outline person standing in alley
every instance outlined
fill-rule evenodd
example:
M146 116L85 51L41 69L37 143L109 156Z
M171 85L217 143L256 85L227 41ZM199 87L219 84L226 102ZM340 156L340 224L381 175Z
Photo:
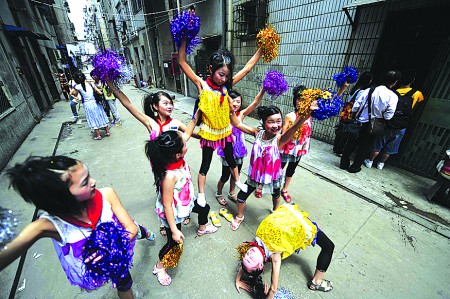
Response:
M76 84L72 90L71 93L72 96L77 97L79 93L82 95L84 108L85 108L86 119L91 130L95 132L96 136L95 135L94 140L102 140L99 129L105 129L106 133L105 136L109 137L110 135L109 128L108 130L109 121L101 105L97 103L94 96L94 92L101 93L101 91L94 85L90 83L86 84L86 78L84 74L80 72L76 72L73 77Z
M383 75L382 84L376 87L368 88L357 97L352 109L353 116L361 125L361 130L357 139L349 140L344 149L340 164L340 169L347 169L348 172L355 173L361 171L361 166L368 155L371 145L375 138L371 133L371 120L378 119L390 120L393 116L398 102L398 96L391 90L397 83L400 79L401 75L399 71L392 70L387 72ZM358 148L352 165L350 167L350 156L356 147ZM369 105L370 107L370 116L369 113Z
M413 113L413 108L415 104L424 100L423 94L416 89L411 88L411 84L415 81L415 71L404 71L402 75L400 86L395 92L398 97L398 102L393 118L387 122L385 133L381 136L376 137L371 149L370 157L364 161L364 165L368 168L371 168L375 159L382 152L381 157L375 167L379 170L383 169L385 162L389 157L391 155L398 153L401 142L410 123Z
M63 95L66 100L66 102L69 102L69 87L68 82L65 75L63 70L59 68L58 68L56 73L54 74L58 77L59 83L60 83Z

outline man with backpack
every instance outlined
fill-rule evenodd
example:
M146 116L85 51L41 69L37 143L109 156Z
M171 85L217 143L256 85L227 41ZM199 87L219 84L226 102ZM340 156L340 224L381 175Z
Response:
M415 73L412 71L403 71L400 83L400 88L395 91L398 97L398 101L394 115L386 124L385 130L383 135L375 138L369 159L364 160L364 165L369 168L371 168L374 160L382 150L382 155L376 167L379 170L383 169L385 161L393 154L397 154L403 137L407 128L410 123L413 112L413 108L415 104L424 100L423 94L418 90L411 88L411 84L415 81Z

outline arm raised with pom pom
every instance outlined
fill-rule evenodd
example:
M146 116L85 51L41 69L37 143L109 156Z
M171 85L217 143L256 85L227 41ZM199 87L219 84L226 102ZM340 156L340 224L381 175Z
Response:
M309 116L311 112L318 109L317 102L318 101L313 101L310 107L309 114L305 115L300 115L302 116L297 117L292 126L280 135L278 141L278 146L281 150L283 146L292 139L296 131L305 121Z
M247 62L243 69L240 70L233 78L232 84L234 85L238 83L240 81L249 73L259 60L262 56L263 50L260 48L258 48L257 52L253 55L251 59Z
M197 88L199 93L200 93L203 87L202 86L202 81L203 81L192 69L189 65L186 60L186 41L187 40L183 39L180 47L178 53L178 62L181 68L186 75L194 84Z
M158 127L157 123L151 118L142 112L133 105L128 97L119 89L115 86L113 82L108 80L107 84L112 92L113 92L115 96L130 113L145 126L150 133L151 133L152 129Z

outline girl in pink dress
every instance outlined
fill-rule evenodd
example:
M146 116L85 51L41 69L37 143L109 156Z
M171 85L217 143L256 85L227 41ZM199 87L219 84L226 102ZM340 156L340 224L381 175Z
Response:
M237 230L244 219L243 213L246 205L246 201L249 196L254 190L259 189L257 195L266 192L272 194L273 210L276 210L280 204L280 192L282 172L281 163L280 150L292 137L295 132L304 122L310 116L305 116L297 118L291 127L281 135L282 121L282 114L279 108L272 106L267 107L262 106L258 108L258 115L262 122L263 129L256 128L247 126L238 119L233 111L231 116L232 124L245 133L253 135L256 139L252 149L248 174L248 178L246 183L249 187L247 192L240 191L237 196L238 210L236 217L231 223L231 230ZM318 109L316 103L312 103L310 110Z
M88 291L96 289L103 285L106 281L87 277L85 263L94 262L99 258L94 255L83 262L82 254L86 240L99 225L106 222L113 222L129 231L129 241L128 252L132 255L136 237L149 239L151 232L134 222L122 205L115 191L111 187L96 189L96 180L92 178L86 165L79 161L65 156L54 156L52 157L31 157L21 164L17 164L6 171L11 181L11 185L18 191L25 201L32 203L39 209L44 211L38 219L27 225L17 238L12 241L0 254L0 271L23 254L39 239L47 237L52 239L58 257L70 283ZM131 288L133 281L128 270L125 276L117 281L117 289L119 298L134 298Z
M145 147L146 154L150 161L155 180L156 191L158 195L155 210L166 230L167 242L161 249L159 253L159 259L153 269L153 272L161 285L166 286L171 283L171 278L166 271L166 267L173 266L173 262L170 251L176 246L182 243L184 236L181 230L181 224L191 211L198 214L198 221L199 227L197 231L198 236L216 232L217 228L212 225L207 225L210 206L207 204L203 206L198 203L194 196L194 190L189 165L185 162L184 157L187 151L187 143L193 131L198 118L198 112L195 118L191 121L186 130L183 134L176 131L168 131L164 132L154 139L149 141ZM169 260L169 263L164 262Z

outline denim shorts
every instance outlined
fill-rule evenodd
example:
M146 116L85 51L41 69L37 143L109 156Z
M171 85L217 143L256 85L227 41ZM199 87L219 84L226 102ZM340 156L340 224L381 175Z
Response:
M380 152L383 148L383 153L391 155L393 154L397 154L402 139L405 133L406 128L402 129L394 129L387 127L383 135L375 138L373 146L370 152Z

